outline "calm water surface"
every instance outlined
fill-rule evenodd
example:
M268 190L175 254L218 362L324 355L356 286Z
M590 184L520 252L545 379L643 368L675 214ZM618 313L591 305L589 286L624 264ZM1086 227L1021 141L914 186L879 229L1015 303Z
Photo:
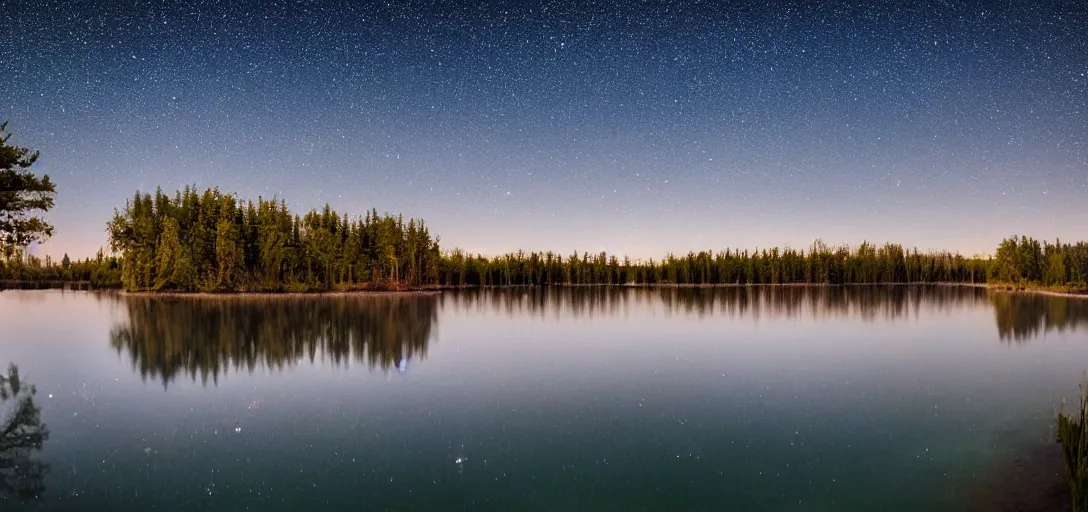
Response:
M429 296L226 299L156 299L54 291L0 291L0 364L16 363L24 381L34 384L49 436L39 451L8 447L0 456L1 510L796 510L961 510L993 472L1026 451L1052 442L1052 419L1061 401L1074 399L1088 361L1088 300L1004 294L971 287L907 287L668 289L597 288L455 292ZM21 502L13 489L40 488L40 499ZM36 461L44 471L19 472Z

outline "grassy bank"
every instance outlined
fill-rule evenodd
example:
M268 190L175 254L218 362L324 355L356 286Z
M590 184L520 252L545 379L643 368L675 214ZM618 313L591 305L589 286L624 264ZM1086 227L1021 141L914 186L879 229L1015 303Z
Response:
M1079 409L1072 413L1067 413L1064 409L1058 412L1058 426L1057 439L1061 446L1066 479L1069 487L1072 510L1076 512L1088 511L1088 421L1085 421L1085 414L1088 409L1088 387L1085 383L1081 387Z
M1057 296L1078 297L1088 297L1088 287L1081 285L1046 285L1030 282L1021 282L1017 283L1005 282L990 282L986 285L991 289L999 291L1020 292L1037 293Z

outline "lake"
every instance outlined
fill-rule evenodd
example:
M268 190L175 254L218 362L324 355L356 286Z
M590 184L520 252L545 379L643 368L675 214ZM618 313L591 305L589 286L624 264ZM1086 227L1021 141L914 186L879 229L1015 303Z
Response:
M1009 475L1041 453L1054 453L1054 416L1063 400L1075 402L1088 362L1088 300L997 292L958 286L738 287L734 288L562 288L453 291L430 295L221 298L155 298L58 291L0 291L0 364L15 363L24 382L37 386L34 401L49 432L40 449L9 448L0 457L0 510L40 510L798 510L965 510L1009 488Z

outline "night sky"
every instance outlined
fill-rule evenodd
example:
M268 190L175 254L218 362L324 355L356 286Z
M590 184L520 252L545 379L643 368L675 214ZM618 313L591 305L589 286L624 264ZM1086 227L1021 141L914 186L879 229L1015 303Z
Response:
M817 236L832 244L888 240L928 249L990 254L1002 237L1014 233L1069 240L1088 238L1088 9L1079 2L934 3L914 6L784 5L655 2L651 4L515 2L467 6L398 2L367 6L343 2L108 2L0 0L0 118L9 120L14 142L42 151L36 170L57 182L56 235L38 253L88 256L105 243L104 223L138 189L218 186L246 198L281 196L296 211L329 204L337 210L359 213L370 208L424 218L447 246L490 254L520 249L609 251L643 257L729 247L808 246Z

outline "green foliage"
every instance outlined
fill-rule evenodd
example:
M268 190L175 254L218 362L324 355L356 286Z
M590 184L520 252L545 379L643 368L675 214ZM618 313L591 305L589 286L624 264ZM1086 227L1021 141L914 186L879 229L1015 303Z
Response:
M832 247L817 239L807 251L791 249L737 250L690 252L682 257L669 253L662 259L636 262L604 253L593 255L575 252L566 257L555 252L509 253L498 257L470 256L459 250L450 251L440 260L439 279L442 284L458 286L633 284L677 284L686 285L948 283L1028 283L1084 289L1088 278L1088 242L1080 242L1075 245L1042 243L1026 237L1003 240L994 258L967 257L942 251L923 253L890 243L879 246L865 242L856 247Z
M680 284L685 285L806 284L925 283L941 282L984 283L988 261L942 252L921 254L917 250L907 251L897 244L873 245L866 242L856 248L840 247L832 248L818 240L808 252L788 248L753 251L728 250L715 253L710 251L690 252L682 258L669 253L664 259L636 262L604 253L594 255L574 253L566 257L554 252L513 253L494 258L468 256L459 250L450 251L442 259L438 273L443 284L458 286L537 285L562 284L580 285L619 284Z
M42 241L52 235L53 227L38 215L51 209L54 205L55 187L47 175L38 178L29 169L38 157L38 152L31 152L28 148L9 145L10 134L4 135L8 123L4 122L0 126L0 246L27 247L31 242Z
M107 224L111 248L121 254L122 286L127 290L230 292L279 291L319 291L365 287L414 287L436 283L440 255L437 237L432 237L422 220L410 219L406 225L402 218L368 212L364 218L353 219L333 211L329 206L298 216L291 213L283 201L240 202L236 197L211 188L199 194L194 187L187 187L172 198L157 190L154 195L137 193Z
M214 188L198 193L195 187L186 187L171 198L157 189L154 195L136 193L107 225L110 247L121 257L56 265L31 258L13 257L9 246L5 258L0 258L0 280L90 280L94 285L119 285L129 291L294 292L362 289L391 290L433 285L458 286L506 286L663 284L694 285L953 283L998 283L1084 289L1088 280L1088 241L1075 244L1041 243L1029 237L1012 237L1001 241L993 258L968 258L948 252L921 252L890 243L832 247L817 239L807 250L785 249L702 251L679 256L669 253L661 260L634 261L605 253L574 252L568 256L553 252L510 253L496 257L471 256L458 249L443 253L422 221L369 212L355 219L326 207L299 216L291 213L283 200L243 202Z
M17 286L21 285L42 286L57 286L63 283L72 283L89 288L119 288L121 283L121 272L119 258L107 257L100 249L94 258L74 261L69 258L66 266L63 260L57 265L47 257L43 259L33 255L29 255L18 249L11 248L7 257L0 257L0 287L7 283L13 283Z
M1059 410L1057 440L1061 444L1066 477L1070 489L1072 509L1076 512L1088 511L1088 424L1085 420L1085 414L1088 409L1088 389L1082 383L1081 390L1079 409L1075 414L1068 414L1063 410Z
M1051 287L1063 287L1081 289L1088 287L1088 242L1081 241L1075 244L1064 244L1056 240L1054 244L1046 242L1041 243L1033 238L1022 236L1013 236L1002 241L998 248L989 271L989 279L994 282L1009 283L1019 285L1041 285Z

